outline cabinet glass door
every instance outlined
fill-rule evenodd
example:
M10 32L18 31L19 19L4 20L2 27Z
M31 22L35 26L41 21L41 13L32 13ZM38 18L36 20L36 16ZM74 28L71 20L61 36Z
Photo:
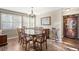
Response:
M65 18L64 21L64 33L66 37L72 38L76 38L77 34L77 17L75 16L69 16Z

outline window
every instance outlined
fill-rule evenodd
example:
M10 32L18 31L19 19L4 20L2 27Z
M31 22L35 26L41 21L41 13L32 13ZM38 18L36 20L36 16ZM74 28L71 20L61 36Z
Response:
M21 16L16 15L8 14L1 13L1 28L4 29L15 29L20 26L21 26L22 23L20 22L22 22L21 18L22 20Z
M13 29L17 29L15 28L20 27L22 26L22 17L17 15L13 15L13 19L12 22L13 26L12 24Z
M36 17L34 16L29 16L29 27L35 27L36 25Z
M12 16L8 14L1 14L1 28L4 29L11 29L12 27Z
M27 16L23 16L23 26L29 27L29 20Z

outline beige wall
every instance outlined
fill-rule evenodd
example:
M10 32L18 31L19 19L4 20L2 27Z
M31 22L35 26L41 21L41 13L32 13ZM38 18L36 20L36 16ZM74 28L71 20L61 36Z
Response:
M63 19L62 15L63 17L62 9L60 9L58 10L53 11L40 15L38 15L36 19L36 25L40 27L41 25L41 19L40 18L44 17L51 16L51 25L45 26L42 25L42 27L46 28L50 28L51 29L53 27L59 29L58 34L60 42L61 40L63 36L62 37L63 33Z

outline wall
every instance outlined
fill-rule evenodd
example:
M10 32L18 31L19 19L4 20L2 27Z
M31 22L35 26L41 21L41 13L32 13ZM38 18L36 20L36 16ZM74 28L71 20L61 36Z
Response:
M42 27L52 29L53 27L58 29L59 30L58 33L58 38L59 36L58 40L61 41L63 36L63 19L62 15L63 17L62 9L57 10L53 11L40 15L38 15L36 19L36 25L40 27L41 27L41 19L40 18L44 17L51 16L51 25L45 26L42 25Z

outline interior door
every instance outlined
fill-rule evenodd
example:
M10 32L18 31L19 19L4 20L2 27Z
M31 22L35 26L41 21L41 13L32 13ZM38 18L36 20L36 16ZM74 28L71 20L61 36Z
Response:
M64 18L64 36L67 37L72 38L76 38L77 36L77 17L75 16L67 16L65 17Z

